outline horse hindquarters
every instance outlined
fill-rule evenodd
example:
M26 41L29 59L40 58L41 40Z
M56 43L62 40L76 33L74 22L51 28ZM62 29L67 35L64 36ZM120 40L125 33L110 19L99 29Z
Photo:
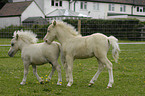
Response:
M113 76L112 63L108 60L107 55L107 54L109 47L108 40L106 36L101 35L100 34L98 38L102 38L100 39L99 40L95 42L96 46L94 46L94 54L96 58L97 58L99 63L99 67L97 72L94 76L90 82L90 85L94 83L94 82L97 78L101 72L104 66L106 66L108 70L109 74L109 81L107 89L108 87L112 87L113 81L114 83ZM96 38L95 40L97 40Z

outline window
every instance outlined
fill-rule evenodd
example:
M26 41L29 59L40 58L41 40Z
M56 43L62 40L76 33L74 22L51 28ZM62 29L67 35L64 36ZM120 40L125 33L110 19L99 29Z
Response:
M80 9L87 9L87 2L81 2L80 5Z
M58 6L56 7L60 6L61 8L62 4L62 1L55 0L51 0L51 6Z
M95 10L99 10L99 3L94 3L93 6L94 11Z
M120 5L120 12L126 12L126 6L124 5Z
M115 11L115 7L114 4L109 4L109 11Z
M137 7L137 12L145 12L145 7Z

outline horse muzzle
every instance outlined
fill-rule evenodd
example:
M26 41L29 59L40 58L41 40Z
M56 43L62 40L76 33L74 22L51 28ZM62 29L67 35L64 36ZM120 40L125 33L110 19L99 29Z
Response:
M11 58L12 57L14 56L14 51L9 51L8 54Z

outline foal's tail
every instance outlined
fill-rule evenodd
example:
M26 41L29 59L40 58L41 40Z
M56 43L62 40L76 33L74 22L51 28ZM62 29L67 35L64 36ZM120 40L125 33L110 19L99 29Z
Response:
M56 44L58 45L60 52L60 57L62 66L64 66L65 60L63 53L62 47L60 43Z
M118 43L118 39L113 36L109 36L111 37L108 37L108 39L113 48L112 51L112 55L116 63L118 62L119 54L120 49Z

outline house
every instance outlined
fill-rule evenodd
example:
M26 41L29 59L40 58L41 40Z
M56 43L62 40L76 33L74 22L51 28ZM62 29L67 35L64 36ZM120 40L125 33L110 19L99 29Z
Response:
M78 0L74 0L71 4L71 9L75 11L76 12L77 12L91 16L93 18L109 19L112 18L135 18L139 19L143 21L145 21L145 0Z
M145 0L13 0L13 3L7 3L0 11L0 27L3 27L7 25L7 26L12 24L15 25L21 25L21 22L28 18L29 17L41 17L49 19L55 19L60 20L64 18L64 17L80 17L76 14L83 14L80 16L85 17L91 17L95 19L105 19L124 18L136 18L142 21L145 21Z
M89 16L96 19L105 19L122 18L136 18L140 20L145 21L145 0L39 0L35 0L43 11L45 13L46 17L48 17L47 14L49 14L55 11L55 10L62 9L70 10L84 15L87 16ZM41 1L41 3L39 2Z
M18 26L21 25L22 21L23 21L29 17L43 17L44 19L45 15L41 9L40 8L35 1L27 1L25 2L18 2L8 3L4 5L4 6L0 11L0 28L4 28L5 26L16 25Z

